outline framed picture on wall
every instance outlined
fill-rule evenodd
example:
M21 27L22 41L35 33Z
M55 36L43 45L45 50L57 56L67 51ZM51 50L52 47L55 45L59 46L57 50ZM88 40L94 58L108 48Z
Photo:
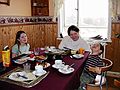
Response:
M10 5L10 0L0 0L0 4L3 4Z

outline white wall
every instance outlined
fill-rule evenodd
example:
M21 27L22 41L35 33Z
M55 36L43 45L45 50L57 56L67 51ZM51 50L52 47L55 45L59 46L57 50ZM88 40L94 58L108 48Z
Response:
M53 0L49 0L49 16L53 16L54 14L54 5Z
M10 0L10 6L8 6L4 4L0 4L0 16L31 16L31 0Z

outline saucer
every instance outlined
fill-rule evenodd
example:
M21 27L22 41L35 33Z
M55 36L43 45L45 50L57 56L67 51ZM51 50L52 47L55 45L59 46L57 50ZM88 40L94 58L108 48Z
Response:
M74 72L74 68L71 67L67 69L62 68L61 67L58 71L64 74L69 74L73 72Z
M35 71L32 72L33 74L37 76L41 76L47 73L44 69L42 72L38 73Z
M52 67L56 69L60 69L60 68L64 67L64 64L60 65L57 65L53 64Z

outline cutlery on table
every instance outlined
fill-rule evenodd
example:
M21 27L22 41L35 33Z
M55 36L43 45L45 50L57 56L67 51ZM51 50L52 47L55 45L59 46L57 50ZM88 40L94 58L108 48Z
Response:
M20 75L18 72L17 75L19 77L25 78L23 79L27 79L29 78L23 75Z
M76 64L74 63L72 63L72 64L67 67L70 68Z

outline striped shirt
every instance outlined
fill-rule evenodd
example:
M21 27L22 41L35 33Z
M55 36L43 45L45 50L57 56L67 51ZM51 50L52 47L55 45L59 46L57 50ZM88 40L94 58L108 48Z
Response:
M101 58L97 55L91 55L88 57L88 61L87 59L84 70L87 71L87 72L95 77L96 75L96 73L90 72L89 71L89 66L94 67L102 67L103 66L103 62Z

